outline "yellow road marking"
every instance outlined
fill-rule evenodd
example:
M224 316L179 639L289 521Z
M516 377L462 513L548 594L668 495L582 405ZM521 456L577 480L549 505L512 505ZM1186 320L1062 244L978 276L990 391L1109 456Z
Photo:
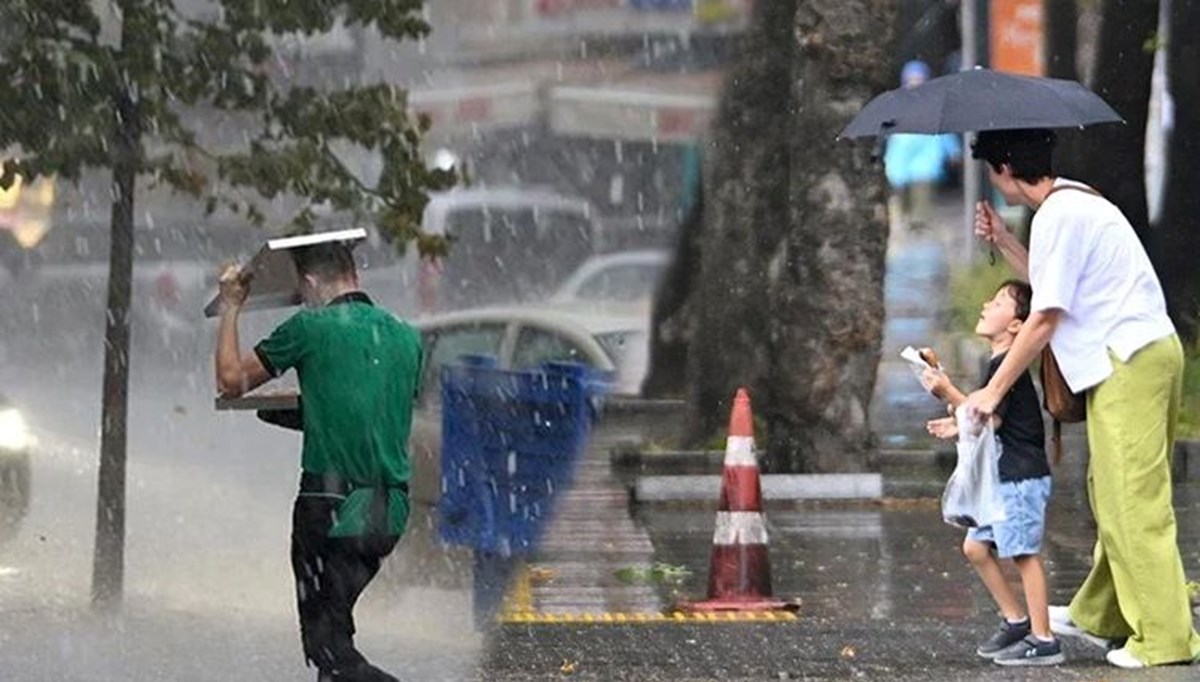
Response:
M685 624L706 623L710 624L752 622L794 622L798 620L797 614L787 611L739 612L733 611L717 613L705 612L690 613L674 612L669 614L650 612L637 612L565 613L559 614L528 611L506 611L500 617L500 622L507 624L587 624L604 625L672 623Z

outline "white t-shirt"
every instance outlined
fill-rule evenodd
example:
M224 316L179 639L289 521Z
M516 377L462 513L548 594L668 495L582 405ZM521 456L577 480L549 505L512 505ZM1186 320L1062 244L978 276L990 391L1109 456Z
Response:
M1131 225L1117 207L1104 198L1076 190L1064 189L1051 194L1037 211L1032 222L1029 255L1029 272L1032 291L1031 311L1061 310L1059 323L1050 343L1066 382L1076 393L1103 382L1113 371L1107 352L1110 348L1123 363L1142 347L1176 332L1167 314L1162 288L1145 251ZM1086 186L1059 177L1053 186Z

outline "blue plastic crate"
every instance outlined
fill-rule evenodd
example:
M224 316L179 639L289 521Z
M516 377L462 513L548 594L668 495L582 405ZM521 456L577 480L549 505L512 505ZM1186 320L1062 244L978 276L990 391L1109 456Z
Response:
M585 448L593 415L592 402L605 391L605 384L580 364L552 363L533 371L516 372L496 369L494 360L469 356L463 363L441 369L443 415L442 448L442 491L439 504L439 533L444 541L504 555L527 554L534 549L561 493L570 485L576 463Z

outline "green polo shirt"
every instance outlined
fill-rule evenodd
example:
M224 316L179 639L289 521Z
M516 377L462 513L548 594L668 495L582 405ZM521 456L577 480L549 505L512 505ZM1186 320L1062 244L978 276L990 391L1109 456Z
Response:
M303 434L302 471L315 475L335 474L354 489L342 505L330 536L358 535L364 533L367 509L373 489L406 483L411 476L407 445L411 430L413 403L419 383L422 355L419 332L386 311L375 307L364 293L352 291L321 308L303 310L293 315L254 348L268 372L277 377L292 367L297 371L303 403ZM407 520L408 499L398 488L389 492L388 531L400 535Z

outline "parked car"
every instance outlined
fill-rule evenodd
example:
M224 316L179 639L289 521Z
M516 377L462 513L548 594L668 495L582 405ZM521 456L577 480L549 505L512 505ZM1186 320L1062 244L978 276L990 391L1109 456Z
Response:
M421 332L425 353L421 392L413 429L413 464L412 495L417 502L428 505L436 502L440 494L440 455L441 433L440 372L442 365L455 362L461 355L493 355L501 369L530 369L549 361L574 361L611 375L613 393L617 395L636 395L647 368L645 319L640 316L608 315L575 315L551 309L514 307L465 310L422 319L415 324Z
M584 303L633 303L650 301L670 261L670 253L665 250L635 250L610 253L589 258L567 278L554 295L552 300L557 303L579 302Z
M31 455L35 445L35 440L19 409L0 394L0 541L6 540L15 534L28 509L31 495Z
M422 230L428 234L447 237L450 241L450 253L438 262L419 258L411 245L403 258L392 255L392 246L377 239L360 249L361 278L365 289L373 294L382 305L402 315L429 314L485 306L536 302L551 296L574 269L602 248L602 232L589 202L546 190L529 188L460 188L431 195L422 217Z

